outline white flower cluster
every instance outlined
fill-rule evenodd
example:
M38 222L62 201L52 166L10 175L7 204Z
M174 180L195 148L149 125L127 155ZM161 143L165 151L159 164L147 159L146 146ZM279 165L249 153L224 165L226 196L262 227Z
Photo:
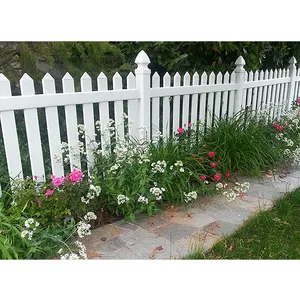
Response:
M28 240L31 240L34 232L36 229L40 224L33 219L34 218L30 218L25 221L24 225L27 229L22 231L21 233L21 237L24 238L26 238L26 236Z
M91 231L90 229L91 225L83 221L80 221L77 225L77 232L79 237L81 238L88 235L91 235Z
M188 194L184 193L185 198L185 202L187 203L193 201L191 200L196 200L197 198L197 193L194 191L190 192Z
M95 123L96 130L100 132L101 132L101 124L100 120L97 120Z
M81 135L82 138L85 138L85 135L86 129L84 125L85 124L79 124L78 127L78 134Z
M155 132L157 133L152 134L152 142L153 144L157 144L159 140L160 140L164 137L160 131Z
M93 212L89 212L84 216L84 220L89 221L98 219L97 218L97 217Z
M226 201L230 202L235 200L236 198L236 196L241 195L239 194L244 193L249 190L250 185L249 182L245 182L241 184L237 182L236 181L236 186L228 191L223 192L223 194L228 200Z
M124 204L124 203L129 201L129 198L124 195L120 194L121 195L118 195L117 199L118 205Z
M155 187L152 187L150 190L150 194L151 192L154 196L155 195L157 201L158 199L158 201L162 199L162 195L164 191L165 193L165 189L162 187L163 188L159 188L158 189L157 184L156 182L154 183Z
M167 163L163 160L164 161L160 161L154 162L152 163L151 166L152 167L151 172L155 174L156 173L164 173L165 169L167 165Z
M82 196L81 198L81 202L86 203L84 204L88 204L90 201L91 200L98 196L101 192L101 188L100 186L96 186L92 184L91 184L89 188L89 190L86 197Z
M177 161L177 162L170 166L170 170L173 170L175 166L176 167L179 167L179 172L184 172L183 164L182 161Z
M218 190L224 188L228 187L227 186L227 184L226 183L222 184L223 183L219 182L216 184L216 189Z
M147 154L149 153L143 153L143 155L142 153L138 159L138 163L141 164L147 163L151 161L149 160L151 159L147 158L151 156L151 153Z
M148 204L149 200L147 198L143 196L139 196L139 197L137 201L141 203Z
M75 245L79 248L79 254L73 253L68 253L64 255L61 255L61 260L86 260L87 258L86 251L86 247L79 241L75 241ZM62 249L61 249L57 252L60 254L62 253Z

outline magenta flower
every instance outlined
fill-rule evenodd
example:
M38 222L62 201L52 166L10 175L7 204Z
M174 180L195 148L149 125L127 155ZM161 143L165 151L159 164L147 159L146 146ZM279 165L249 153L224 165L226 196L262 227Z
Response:
M298 102L300 105L300 96L297 100L297 104Z
M58 187L59 186L63 183L64 179L63 177L56 177L53 175L51 175L52 183L54 187Z
M54 192L54 190L52 190L48 189L45 194L45 196L48 196L53 194Z
M183 133L184 131L184 129L182 128L178 128L177 131L179 133Z
M212 168L213 168L217 167L217 163L213 162L210 163L210 164Z
M200 176L200 179L204 181L204 179L205 181L207 177L205 175L201 175L203 176Z
M219 174L215 174L214 176L214 180L217 181L218 181L222 178L221 177Z
M73 182L77 182L81 180L83 175L83 173L78 169L74 169L69 175L70 181Z
M189 122L188 127L192 127L192 123L190 123Z
M208 155L210 158L214 157L215 156L215 152L209 152Z

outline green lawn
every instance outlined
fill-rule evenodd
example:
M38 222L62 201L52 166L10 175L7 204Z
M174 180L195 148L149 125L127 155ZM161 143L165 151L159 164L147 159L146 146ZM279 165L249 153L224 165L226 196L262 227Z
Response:
M300 259L300 187L293 192L287 194L281 198L278 202L271 210L260 212L249 220L249 221L232 235L216 243L214 247L206 253L203 253L199 250L189 255L186 259Z

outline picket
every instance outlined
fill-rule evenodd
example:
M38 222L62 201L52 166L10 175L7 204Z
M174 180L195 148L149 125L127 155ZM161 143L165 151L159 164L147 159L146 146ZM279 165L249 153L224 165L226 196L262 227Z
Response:
M24 109L24 114L26 130L29 151L30 161L31 166L32 176L36 176L38 182L46 180L45 179L44 161L42 151L39 123L38 119L37 108L31 108L29 109ZM20 80L20 84L21 94L25 96L26 95L34 95L35 93L34 87L34 83L31 77L26 73L25 73Z
M2 129L4 144L6 158L9 172L9 176L14 179L16 178L23 179L23 175L19 145L14 111L4 111L0 113L0 117ZM9 80L2 74L0 74L0 97L7 96L11 96L11 88Z
M79 139L78 138L78 132L77 127L78 125L77 120L77 116L76 105L65 105L66 128L70 155L70 169L77 168L81 169L80 154L78 144ZM62 80L63 94L71 93L75 92L74 84L74 80L69 73L66 73Z
M256 87L253 88L252 102L252 106L251 106L253 114L253 116L256 110L257 110L257 106L258 92L258 88ZM255 71L254 76L254 81L258 81L259 79L259 72L257 71Z
M278 103L279 97L280 85L278 84L274 86L275 94L274 98L274 102L273 109L271 111L271 116L272 120L274 120L276 116L278 109ZM281 69L277 70L277 68L274 73L274 77L276 78L280 78L281 76Z
M64 176L63 159L62 160L61 142L60 131L58 114L57 107L47 107L45 108L48 136L50 153L50 157L52 170L52 174L59 177ZM55 83L53 78L48 72L42 79L43 94L56 94L55 87ZM56 155L59 161L55 160L55 155ZM62 163L58 162L61 161Z
M262 86L261 85L258 89L257 105L257 110L259 113L262 109L262 104L263 106L262 99L262 95L264 87ZM262 69L259 74L259 79L262 80L264 79L264 72Z
M179 121L180 115L180 96L174 96L173 99L173 133L176 133L176 131L181 125ZM174 79L173 86L178 87L176 86L180 86L180 82L181 78L178 72L177 72L174 77Z
M116 133L119 139L124 139L124 131L123 112L124 114L123 107L123 101L121 100L119 101L115 101L114 104L115 119L116 129ZM123 88L122 82L122 78L118 72L117 71L113 77L113 89L116 90L122 90Z
M205 125L205 121L206 105L206 100L207 94L205 93L201 93L200 98L200 106L199 115L199 119L203 125L204 123ZM201 84L202 86L207 85L207 82L208 78L206 72L203 72L202 76L201 74Z
M221 104L221 92L216 92L215 97L215 103L214 114L218 119L220 118ZM223 76L221 72L220 71L217 75L216 84L222 84Z
M268 85L267 90L266 108L266 111L268 115L268 119L267 118L266 123L269 118L270 118L270 106L272 91L272 85ZM269 73L269 77L267 78L272 79L273 77L273 71L272 69Z
M228 91L224 91L222 96L222 100L221 107L222 105L221 112L221 116L222 118L226 118L228 106ZM230 76L228 72L227 71L224 75L224 84L230 83L229 82Z
M234 112L234 108L235 94L237 92L233 91L230 91L229 93L228 110L228 116L229 118L233 116ZM236 81L236 76L235 72L232 72L231 76L230 77L230 82L233 83Z
M199 94L193 94L192 97L191 115L191 122L194 126L196 124L198 120L197 121L197 116L198 102ZM192 78L192 85L195 86L199 85L199 76L197 72L195 72Z
M162 133L165 137L169 137L170 133L170 99L168 95L167 97L163 97L163 118L162 122L163 124ZM169 74L170 73L166 73L163 78L163 87L170 87L171 85L171 78Z
M213 115L214 97L214 93L208 93L207 106L206 123L206 124L209 128L212 124L213 120ZM209 85L214 85L215 83L215 76L214 72L210 72L212 73L209 76Z
M129 132L130 136L131 136L137 139L138 137L138 120L139 116L138 112L138 108L139 102L138 104L138 99L131 99L129 100L128 101L128 120ZM136 83L134 73L130 72L127 77L127 89L135 89L136 87Z
M102 154L105 155L111 153L110 142L110 133L108 128L109 116L109 105L107 101L105 102L100 102L99 105L100 130L101 138L101 146ZM97 81L98 91L107 91L108 89L107 77L106 76L102 71L97 78Z
M184 95L183 98L183 106L182 119L182 123L187 125L189 122L189 95ZM190 75L187 71L184 76L184 80L183 85L186 86L190 86Z
M159 97L155 97L151 99L152 103L152 134L158 131L159 131L159 115L160 117L159 111L160 101ZM158 73L156 71L152 77L152 87L155 88L159 87L160 85L160 77Z
M247 97L246 106L248 107L252 107L252 103L253 89L251 88L250 87L247 91ZM253 81L253 73L254 72L250 71L248 77L248 81Z

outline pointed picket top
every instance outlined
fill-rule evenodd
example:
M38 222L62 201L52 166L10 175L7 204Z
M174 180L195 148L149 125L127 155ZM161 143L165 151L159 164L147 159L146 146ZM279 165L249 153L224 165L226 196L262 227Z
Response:
M273 79L274 72L271 68L269 75L269 79Z
M260 79L263 79L264 77L264 71L262 69L259 73L260 77Z
M122 79L121 75L117 72L116 72L113 77L113 79L117 79L121 78Z
M193 85L198 85L199 83L199 75L196 71L193 75L192 79L193 83Z
M282 69L279 69L278 74L278 78L281 78L282 76Z
M224 82L227 82L228 84L229 80L230 75L228 71L226 71L226 73L224 75Z
M159 80L160 77L158 73L156 72L155 72L152 77L153 78L158 78Z
M179 73L180 72L176 72L174 76L174 78L180 78L181 77Z
M257 69L254 74L255 81L256 79L257 81L259 77L259 73Z
M48 73L46 73L42 80L43 93L46 94L51 94L56 92L55 89L55 82L52 76Z
M20 82L23 81L33 81L33 79L26 73L24 73L20 80Z
M152 77L152 87L159 87L160 83L160 77L158 73L156 72L155 72Z
M254 75L252 70L251 70L248 75L248 81L253 81L253 76L254 78L253 74Z
M164 87L169 86L170 86L171 78L170 74L167 72L163 77L163 85Z
M62 79L65 80L73 80L73 77L67 72L63 77Z
M207 79L208 77L206 72L204 71L201 76L201 84L207 84Z
M292 64L292 66L296 64L297 62L296 58L294 56L290 58L292 59L289 60L290 67Z
M189 73L187 71L184 76L184 85L186 86L190 85L190 78L191 78Z
M130 72L127 77L126 79L127 83L127 89L135 89L136 87L136 83L134 74L131 72Z
M269 73L268 69L267 71L266 69L265 72L264 79L268 79Z
M274 71L274 78L278 78L278 70L276 68Z
M209 82L210 84L215 83L215 75L213 71L212 71L209 76Z
M98 75L97 79L107 79L107 76L102 72Z
M84 73L81 77L81 79L91 79L91 77L87 74L89 73L85 72Z
M222 83L223 74L219 71L217 75L217 81L218 83Z
M0 81L3 82L8 82L6 81L10 82L9 81L5 75L1 73L0 74Z
M113 77L113 87L115 90L122 89L122 78L121 76L117 71Z
M174 76L174 86L180 86L181 77L179 73L177 71L176 74Z

